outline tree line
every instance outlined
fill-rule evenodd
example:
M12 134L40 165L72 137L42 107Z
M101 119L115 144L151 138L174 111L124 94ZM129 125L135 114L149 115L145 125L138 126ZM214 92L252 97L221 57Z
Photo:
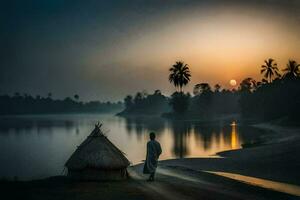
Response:
M294 60L289 60L285 68L280 70L275 60L270 57L261 67L261 73L263 77L261 81L256 81L251 78L244 79L240 85L240 90L241 94L240 99L241 112L242 116L249 118L256 118L262 120L273 120L280 119L284 121L284 123L291 124L297 124L300 118L299 114L300 110L300 65Z
M168 98L162 94L160 90L155 90L153 94L149 94L145 91L141 92L137 92L134 96L130 95L127 95L124 99L124 101L125 109L121 112L117 114L122 116L135 115L161 115L162 113L170 111L170 108L168 104Z
M62 100L58 99L52 99L52 93L50 93L45 97L38 95L35 98L28 94L21 95L20 93L16 93L12 96L8 95L0 95L0 115L28 114L44 114L67 113L94 113L111 112L115 112L123 109L123 103L121 102L113 103L109 101L106 102L94 101L85 102L79 101L79 96L80 95L76 94L72 97L74 98L68 97Z
M218 83L212 87L209 83L199 83L194 86L193 90L193 94L185 93L183 89L189 83L192 76L188 65L181 61L177 61L169 70L170 73L168 78L171 84L173 84L176 90L170 97L163 96L159 90L150 95L146 95L139 92L134 97L129 95L124 99L125 105L125 110L121 113L126 114L160 114L169 118L201 118L206 119L225 114L239 114L244 118L262 120L285 119L292 122L299 120L300 98L300 65L294 60L289 60L285 68L280 70L275 60L269 57L260 68L260 72L262 75L262 79L257 81L249 77L241 81L238 88L230 90L223 88ZM151 100L155 97L157 101Z

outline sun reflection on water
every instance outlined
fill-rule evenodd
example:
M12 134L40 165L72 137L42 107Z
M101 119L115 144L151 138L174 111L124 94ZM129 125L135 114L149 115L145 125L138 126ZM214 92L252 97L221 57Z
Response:
M175 156L183 157L208 157L215 156L217 152L237 149L241 148L242 139L239 135L237 124L234 120L230 125L222 127L218 129L213 128L209 127L201 127L195 126L189 130L186 134L179 132L172 133L180 134L182 136L173 137L174 139L173 141L176 148ZM180 141L175 141L179 139Z
M237 125L235 121L233 121L231 125L232 128L231 133L231 149L237 149L241 147L239 143L239 140L236 127Z

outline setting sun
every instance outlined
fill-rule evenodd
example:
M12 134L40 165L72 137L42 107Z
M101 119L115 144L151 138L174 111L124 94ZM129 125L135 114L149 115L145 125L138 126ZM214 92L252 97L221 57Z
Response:
M231 86L236 86L237 83L236 80L232 79L231 78L230 82L229 82Z

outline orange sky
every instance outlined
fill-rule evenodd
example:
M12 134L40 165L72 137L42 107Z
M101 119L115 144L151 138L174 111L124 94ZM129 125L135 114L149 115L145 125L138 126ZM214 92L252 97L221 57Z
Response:
M260 67L265 59L272 58L278 62L280 69L284 68L289 58L300 61L300 1L270 0L255 0L251 1L235 0L189 0L185 1L177 0L151 1L133 0L130 4L120 0L110 1L76 2L46 1L42 4L27 5L5 8L11 10L2 13L10 23L5 24L0 39L4 45L0 47L4 55L1 61L0 76L0 93L12 93L16 92L45 95L51 91L54 97L72 96L76 93L80 94L82 100L98 99L103 100L119 100L128 94L133 94L139 91L146 90L150 93L157 89L168 95L176 90L168 81L168 70L172 64L179 60L189 64L192 75L191 82L185 90L191 92L194 85L201 82L207 82L213 85L218 83L226 88L230 88L229 81L234 78L239 83L243 78L250 77L261 80Z
M289 16L267 13L263 10L253 9L249 9L241 11L237 8L230 8L216 10L199 12L191 14L174 16L172 24L169 20L162 19L155 27L150 30L143 31L139 36L129 41L124 41L120 49L115 51L114 58L116 62L125 63L133 68L157 71L163 74L163 79L159 79L160 83L169 89L173 88L168 85L167 78L168 68L177 60L181 60L189 64L192 74L192 80L190 85L187 90L191 90L194 84L201 82L207 82L214 84L218 83L227 88L231 88L229 81L234 78L239 83L243 78L250 77L257 79L261 79L260 72L260 67L266 58L273 57L282 69L290 58L295 59L300 61L299 49L300 43L299 30L296 19L290 19ZM98 57L93 61L98 63Z

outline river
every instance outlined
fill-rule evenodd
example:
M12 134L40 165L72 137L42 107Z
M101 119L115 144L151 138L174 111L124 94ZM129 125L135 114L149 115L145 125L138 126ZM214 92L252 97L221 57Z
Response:
M208 123L193 121L171 121L160 118L139 118L141 117L127 119L109 114L65 114L61 115L36 115L14 116L0 116L0 178L5 179L10 179L27 180L48 177L62 174L64 170L64 164L69 157L76 148L90 133L97 122L103 123L103 132L112 142L124 152L132 164L136 164L145 159L146 146L149 132L154 131L157 135L157 139L161 144L163 151L160 159L164 159L188 157L205 157L214 156L217 152L241 148L241 144L254 140L263 134L263 130L254 128L249 126L241 126L237 120Z

